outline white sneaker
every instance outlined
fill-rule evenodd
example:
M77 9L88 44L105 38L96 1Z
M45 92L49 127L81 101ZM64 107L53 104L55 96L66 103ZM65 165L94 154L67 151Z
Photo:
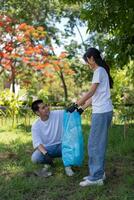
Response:
M102 178L103 181L107 179L106 178L105 171ZM83 176L83 180L87 180L89 176L85 176L84 178Z
M50 165L46 164L44 164L43 170L46 171L48 171L50 169Z
M103 180L101 179L95 181L91 181L87 179L86 180L79 183L79 185L83 187L88 186L95 185L99 185L99 186L103 185Z
M73 176L74 174L73 169L72 171L71 167L65 167L65 171L67 176Z
M44 169L36 170L34 173L35 175L41 177L47 177L52 176L52 172L48 171L50 172L46 171L46 169L42 168Z

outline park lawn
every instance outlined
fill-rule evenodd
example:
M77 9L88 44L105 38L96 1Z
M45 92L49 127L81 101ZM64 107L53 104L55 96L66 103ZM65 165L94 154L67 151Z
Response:
M79 187L79 182L81 181L83 176L87 175L88 170L87 162L88 158L87 153L87 141L89 129L87 123L83 123L83 129L85 145L85 157L83 165L81 168L74 168L76 174L72 177L68 177L64 174L64 170L63 165L61 159L56 159L55 162L56 167L53 170L53 176L46 178L42 178L34 176L32 172L37 169L41 168L42 166L35 165L31 163L30 157L33 150L32 148L31 135L30 131L26 132L21 126L17 129L12 129L4 127L0 127L0 200L133 200L134 198L134 130L131 126L127 131L126 137L124 140L123 133L123 125L113 125L110 130L109 141L107 155L106 170L106 174L107 178L104 186L95 186L83 188Z

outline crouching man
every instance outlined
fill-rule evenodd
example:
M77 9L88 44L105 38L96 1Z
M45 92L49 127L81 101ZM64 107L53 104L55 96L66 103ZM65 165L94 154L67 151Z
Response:
M35 150L33 153L31 158L33 163L47 164L53 166L53 159L57 157L62 157L61 138L62 138L63 130L63 116L64 110L58 110L50 111L50 109L48 105L42 102L44 101L41 100L37 100L32 103L32 109L35 114L38 115L39 118L33 123L32 128L32 136L33 146ZM70 166L65 166L65 172L67 176L72 176L74 173Z

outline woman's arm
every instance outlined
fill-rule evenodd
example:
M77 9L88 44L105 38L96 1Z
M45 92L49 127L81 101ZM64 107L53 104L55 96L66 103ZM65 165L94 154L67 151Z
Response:
M91 98L87 100L84 105L81 106L77 108L77 112L81 115L86 108L90 106L91 106L92 102L92 98Z
M85 103L83 106L81 106L84 111L87 107L88 107L92 105L92 98L89 98Z
M93 83L89 91L82 97L78 100L77 99L76 104L79 106L77 107L82 106L86 103L87 100L91 98L94 94L99 84L100 83Z
M74 103L69 107L66 109L66 111L71 113L75 111L77 108L77 112L79 110L80 115L83 111L84 107L86 108L87 107L90 105L91 105L91 98L94 94L99 84L100 83L93 83L89 91L82 97ZM87 100L87 104L86 102Z

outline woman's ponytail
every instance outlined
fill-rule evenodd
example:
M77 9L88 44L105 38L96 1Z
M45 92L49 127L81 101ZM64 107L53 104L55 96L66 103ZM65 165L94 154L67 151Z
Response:
M105 69L107 73L109 78L109 82L110 88L113 88L113 80L110 74L110 67L109 67L104 59L102 59L102 65L101 66Z

